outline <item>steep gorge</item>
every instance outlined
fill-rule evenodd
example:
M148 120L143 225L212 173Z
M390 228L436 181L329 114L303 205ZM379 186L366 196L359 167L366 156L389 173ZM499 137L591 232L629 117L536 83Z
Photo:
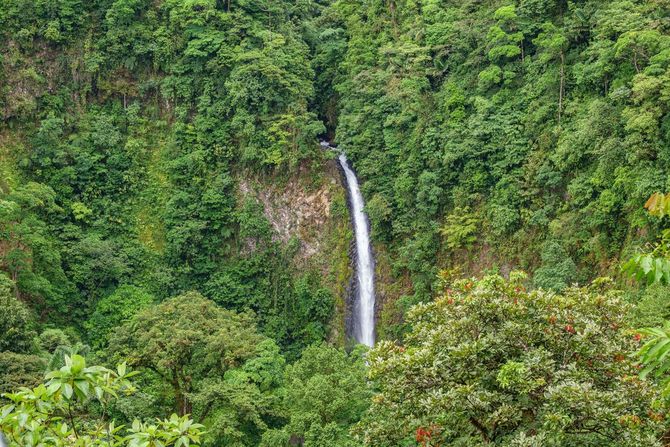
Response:
M142 444L152 435L159 445L190 445L252 447L395 445L453 445L660 446L667 443L668 410L662 391L669 369L670 195L652 193L670 191L670 6L669 0L4 0L0 2L0 336L0 393L46 383L44 387L3 398L22 402L0 410L0 428L15 445L32 445L41 432L60 445L108 445L111 431L119 430L118 446ZM642 370L632 359L643 343Z
M121 285L141 286L159 300L190 289L200 290L223 306L257 311L264 327L294 353L337 327L335 338L342 341L343 292L351 272L343 267L344 201L325 184L333 180L332 166L316 143L325 134L342 148L359 177L377 260L378 334L395 339L403 334L403 313L414 303L428 300L447 278L520 268L531 272L533 285L557 290L605 274L617 275L619 262L658 234L659 224L640 210L650 192L667 189L667 106L662 85L667 81L668 13L665 2L465 1L379 2L243 2L238 5L206 0L153 2L143 0L34 2L13 0L4 3L0 19L4 40L1 65L0 189L29 217L40 222L22 233L23 262L13 265L4 252L0 267L17 279L19 294L43 320L74 326L80 333L98 303Z

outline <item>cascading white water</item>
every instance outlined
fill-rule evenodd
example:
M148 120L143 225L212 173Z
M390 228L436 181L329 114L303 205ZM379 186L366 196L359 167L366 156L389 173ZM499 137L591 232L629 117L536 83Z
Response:
M338 160L345 174L351 205L351 212L355 235L356 257L357 295L354 303L353 320L353 334L357 342L370 346L374 346L375 338L375 317L374 260L370 242L368 217L364 211L364 200L362 196L356 175L350 166L345 155L340 152Z

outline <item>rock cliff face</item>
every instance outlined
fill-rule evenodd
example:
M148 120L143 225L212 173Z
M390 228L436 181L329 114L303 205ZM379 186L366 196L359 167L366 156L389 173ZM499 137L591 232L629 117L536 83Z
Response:
M240 182L239 186L241 195L255 197L263 206L265 216L270 223L274 231L273 240L287 243L293 238L297 238L300 242L300 254L303 259L311 258L322 250L322 236L328 230L328 226L331 215L330 211L333 193L331 185L325 184L313 190L308 190L301 183L299 178L293 177L281 188L275 185L265 188L246 179Z
M353 241L345 190L342 184L337 164L334 160L329 160L320 167L309 169L305 167L296 174L281 180L269 180L256 177L239 176L238 183L239 204L251 197L262 205L264 215L272 227L274 240L286 245L296 240L299 244L294 260L295 266L299 269L318 269L324 277L324 284L332 290L336 298L336 313L332 322L330 334L331 341L345 342L345 321L347 317L347 300L353 272L350 253Z
M328 161L325 165L325 174L318 182L312 182L305 169L285 180L276 182L263 182L257 179L242 178L239 182L239 192L243 198L253 197L263 205L264 213L274 231L273 240L287 243L294 238L300 242L299 257L305 261L323 254L329 237L335 228L333 219L339 219L343 216L333 216L334 201L341 200L344 191L339 182L339 174L333 161Z

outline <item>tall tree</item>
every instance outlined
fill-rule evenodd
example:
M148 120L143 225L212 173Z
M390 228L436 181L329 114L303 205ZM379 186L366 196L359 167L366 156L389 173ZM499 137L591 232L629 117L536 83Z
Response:
M252 445L261 435L275 412L277 390L280 386L284 360L275 343L258 333L252 316L223 309L197 293L190 292L139 312L128 322L119 328L110 338L110 352L118 359L127 358L131 366L154 373L163 388L170 390L176 412L181 415L192 414L196 419L212 427L207 436L216 445Z

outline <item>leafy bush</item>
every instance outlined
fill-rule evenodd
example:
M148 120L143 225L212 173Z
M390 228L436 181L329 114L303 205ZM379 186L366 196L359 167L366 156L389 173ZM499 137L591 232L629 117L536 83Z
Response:
M29 308L15 297L12 292L12 283L5 275L0 272L0 309L3 309L0 313L0 351L11 351L21 353L27 353L35 350L35 338L37 334L34 329L35 324L33 316Z
M135 390L129 379L137 373L128 371L125 364L119 365L115 371L99 366L87 366L84 357L76 356L66 358L65 366L46 375L46 382L34 388L23 388L16 392L2 395L12 402L1 409L0 416L0 430L12 444L28 447L53 446L84 447L96 446L103 447L158 447L199 445L203 426L194 423L187 417L172 416L168 419L147 423L136 420L131 427L120 426L103 418L90 420L81 411L95 402L104 407L121 393L131 394Z
M8 351L0 352L0 393L8 392L23 387L30 387L37 386L43 379L47 364L44 359L34 354L21 354Z
M94 346L102 347L106 345L108 337L112 330L119 327L135 315L139 311L151 305L154 301L154 297L141 288L130 285L124 285L119 287L110 295L101 299L97 304L94 312L85 324L88 334Z
M574 262L564 248L556 241L548 241L544 246L541 256L542 262L542 266L535 271L533 279L535 285L550 290L559 291L565 288L576 279L577 268Z
M446 240L446 244L449 249L456 249L471 246L477 239L477 230L479 221L474 213L470 212L469 208L457 208L446 218L446 222L440 231L442 235Z
M383 446L404 445L414 438L431 441L429 445L575 446L582 445L609 447L659 446L663 416L651 410L656 394L653 385L638 378L636 369L627 359L636 350L637 342L625 326L627 307L603 279L586 288L568 288L560 295L543 291L526 292L522 280L524 275L513 273L509 282L498 276L489 276L481 280L461 280L434 302L413 307L408 316L412 329L403 347L387 341L379 343L369 354L371 377L380 392L374 397L370 413L356 430L366 445Z
M291 446L291 440L304 442L304 446L321 447L353 447L358 445L349 433L350 427L360 420L368 406L371 392L366 379L366 367L362 349L357 349L348 354L339 349L323 344L306 347L298 361L286 368L284 408L288 416L288 424L280 430L272 430L264 433L261 446L268 447Z
M63 330L50 328L43 331L39 336L39 344L42 350L52 354L57 348L65 346L70 346L71 342L70 338Z
M632 318L631 325L634 327L662 327L666 321L670 320L670 301L668 298L670 294L670 287L658 284L654 284L645 288L636 303L632 313Z

